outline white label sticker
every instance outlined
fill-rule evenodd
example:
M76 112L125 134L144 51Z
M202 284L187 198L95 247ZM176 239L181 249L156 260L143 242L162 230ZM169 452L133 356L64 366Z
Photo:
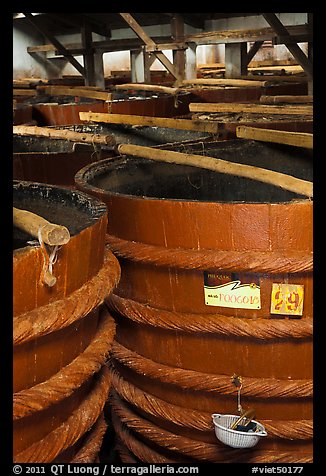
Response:
M260 286L253 282L251 283L244 283L242 284L240 280L229 281L218 285L208 285L207 279L205 279L204 289L205 299L205 303L206 305L223 307L245 309L261 309Z

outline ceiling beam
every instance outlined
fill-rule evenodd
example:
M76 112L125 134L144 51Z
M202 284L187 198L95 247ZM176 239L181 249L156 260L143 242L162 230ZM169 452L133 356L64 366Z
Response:
M125 20L128 25L145 44L146 48L152 53L156 56L156 57L174 77L178 80L182 79L176 70L174 66L164 54L160 49L160 46L155 43L147 34L134 18L128 13L119 13L121 17Z
M292 43L290 40L290 34L286 27L282 23L276 15L275 13L262 13L263 16L276 33L279 36L284 37L284 43L287 48L302 67L310 79L314 78L313 77L313 67L311 62L302 50L297 43ZM287 36L288 40L285 40Z
M111 36L111 31L106 23L97 20L91 17L87 14L81 14L71 13L67 14L51 13L44 14L51 19L58 20L62 23L66 25L74 27L79 30L85 24L85 20L93 32L105 37L110 38Z
M78 71L83 77L85 74L85 69L66 49L53 35L47 32L41 27L39 23L38 18L37 19L30 13L23 13L25 16L39 32L43 35L55 46L59 53L63 55Z

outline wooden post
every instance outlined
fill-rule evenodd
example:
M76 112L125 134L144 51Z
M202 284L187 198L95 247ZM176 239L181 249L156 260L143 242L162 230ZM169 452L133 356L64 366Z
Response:
M225 44L225 78L238 78L242 76L247 74L247 42L240 42L238 43L229 43Z
M133 115L121 114L79 112L79 116L82 121L87 121L108 123L117 124L124 124L140 126L158 127L197 131L217 134L220 132L219 128L219 124L217 121L180 119Z
M85 21L81 28L81 37L82 47L86 50L83 56L85 73L84 78L86 86L95 86L94 61L94 57L92 49L92 31L88 23Z
M101 52L94 52L94 76L95 86L97 86L101 88L101 89L105 89L104 64L103 66L103 53Z
M298 147L302 147L310 149L313 149L313 134L307 133L287 131L276 130L260 128L245 126L238 126L236 129L236 134L238 138L250 139L259 141L276 143L290 145Z
M196 54L196 50L197 46L196 43L190 42L192 43L188 43L188 47L185 53L186 60L185 71L185 79L189 80L194 79L195 79L197 75Z
M173 63L176 71L179 77L175 84L175 85L179 85L182 80L184 79L185 75L185 63L186 59L185 50L173 50ZM171 35L175 42L176 41L183 40L184 36L184 24L183 17L178 13L174 13L174 14L171 20Z
M56 139L63 139L65 140L83 143L107 145L115 145L115 139L113 136L109 135L100 134L82 133L64 129L58 129L47 127L16 125L18 126L13 126L13 133L18 135L27 136L37 136L48 137Z
M150 65L151 63L148 52L145 52L144 48L137 50L130 50L131 74L131 78L132 82L139 83L150 83Z

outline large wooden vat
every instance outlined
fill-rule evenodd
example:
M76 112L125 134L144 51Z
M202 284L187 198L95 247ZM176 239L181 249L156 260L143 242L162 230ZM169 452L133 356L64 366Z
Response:
M48 266L48 255L53 249L46 249L38 243L28 244L33 238L14 226L13 281L14 346L13 351L13 458L15 462L91 462L96 459L106 427L103 412L110 386L110 381L106 361L115 333L115 324L103 303L119 281L120 269L117 259L105 247L105 233L107 222L107 212L104 204L80 192L33 182L14 181L13 202L15 207L34 212L51 222L63 225L69 229L71 237L68 243L58 250L52 270L57 282L50 287L43 282L43 276Z
M21 136L14 133L13 138L13 178L17 180L24 180L73 187L75 174L86 165L102 159L117 156L116 148L108 146L99 146L82 143L76 143L62 139L55 139L46 137L30 136ZM129 143L139 145L149 146L179 142L187 143L196 140L205 140L211 138L213 134L156 127L133 127L125 125L100 125L74 124L76 125L56 128L73 130L82 133L112 135L116 143Z
M120 157L111 162L103 161L86 167L76 175L76 186L100 198L107 204L109 212L108 239L111 250L119 257L122 273L118 287L108 300L117 324L117 333L111 354L113 387L111 399L112 415L122 457L125 461L166 462L202 462L299 463L312 462L312 201L282 189L248 179L220 174L191 167ZM309 150L244 140L219 142L206 155L284 172L308 180L312 180L312 156ZM215 437L211 415L215 413L237 414L237 388L231 383L234 374L242 377L241 404L244 409L255 407L257 420L265 425L268 435L252 449L234 449L220 443ZM291 299L299 289L304 290L303 315L271 312L272 291L275 286ZM260 307L251 296L239 304L219 287L212 303L207 293L215 292L207 288L212 277L215 281L210 285L220 286L237 281L259 292ZM280 296L273 291L273 304ZM244 306L250 300L252 307Z
M176 99L175 95L162 93L153 94L145 92L138 92L129 91L125 92L113 92L113 99L109 102L95 100L81 101L75 102L67 97L49 97L45 102L37 101L33 101L32 106L33 110L32 115L38 126L73 125L82 123L79 117L79 112L90 112L126 114L130 114L150 116L169 117L184 115L189 112L188 105L191 100L191 94L184 92L179 94Z

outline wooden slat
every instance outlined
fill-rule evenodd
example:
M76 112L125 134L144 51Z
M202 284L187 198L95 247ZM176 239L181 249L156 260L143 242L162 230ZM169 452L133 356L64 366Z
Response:
M166 118L143 116L121 114L117 114L86 112L80 112L79 115L80 119L84 121L88 121L108 123L144 126L160 127L204 132L216 134L219 130L219 125L214 121L206 121L182 119Z
M266 28L233 30L202 32L185 36L185 42L193 42L197 44L210 44L242 42L249 42L265 40L273 40L277 35L273 28L267 26ZM292 25L290 26L286 26L287 32L294 35L299 35L309 33L307 25Z
M240 76L241 79L245 79L249 81L252 80L257 81L257 77L262 77L265 81L267 86L269 83L276 82L307 82L307 76L303 73L299 72L301 73L293 74L287 74L281 75L267 74L260 76L254 74L248 75L244 75Z
M47 94L55 96L60 95L75 96L86 97L106 101L110 101L112 98L112 93L104 91L100 91L96 90L91 87L87 89L86 87L76 87L54 86L37 86L37 91Z
M36 96L37 94L36 90L34 89L22 89L14 88L13 91L13 96Z
M313 149L313 134L306 133L285 131L268 129L251 127L247 126L238 126L236 129L236 135L240 138L256 140L266 142L270 142L289 145L311 149Z
M235 112L242 113L246 112L249 113L272 114L295 115L313 115L313 107L309 105L267 105L251 103L190 103L189 108L190 112L219 113L230 113Z
M156 149L149 147L126 144L120 144L118 147L118 153L141 157L157 161L187 165L203 168L221 173L244 177L270 184L309 197L313 196L313 183L289 175L274 171L253 166L231 162L213 157Z
M115 145L115 141L114 137L110 135L98 134L82 133L69 130L51 128L47 127L29 126L18 125L13 127L13 133L18 135L27 136L38 136L47 137L55 139L63 139L71 141L84 143L95 144L93 143L104 145Z
M262 95L260 98L260 102L263 104L272 104L289 103L293 103L297 104L301 103L305 104L306 103L313 103L313 96L311 95L274 95L276 96L270 95Z
M263 87L267 85L267 82L264 80L252 80L252 78L244 79L220 78L195 78L193 79L183 80L181 84L186 85L197 84L201 85L205 84L210 85L220 85L240 87Z
M124 83L126 84L121 84L115 85L115 89L118 90L132 89L149 91L160 92L171 94L175 94L179 92L179 88L170 87L159 85L154 84L132 83Z

